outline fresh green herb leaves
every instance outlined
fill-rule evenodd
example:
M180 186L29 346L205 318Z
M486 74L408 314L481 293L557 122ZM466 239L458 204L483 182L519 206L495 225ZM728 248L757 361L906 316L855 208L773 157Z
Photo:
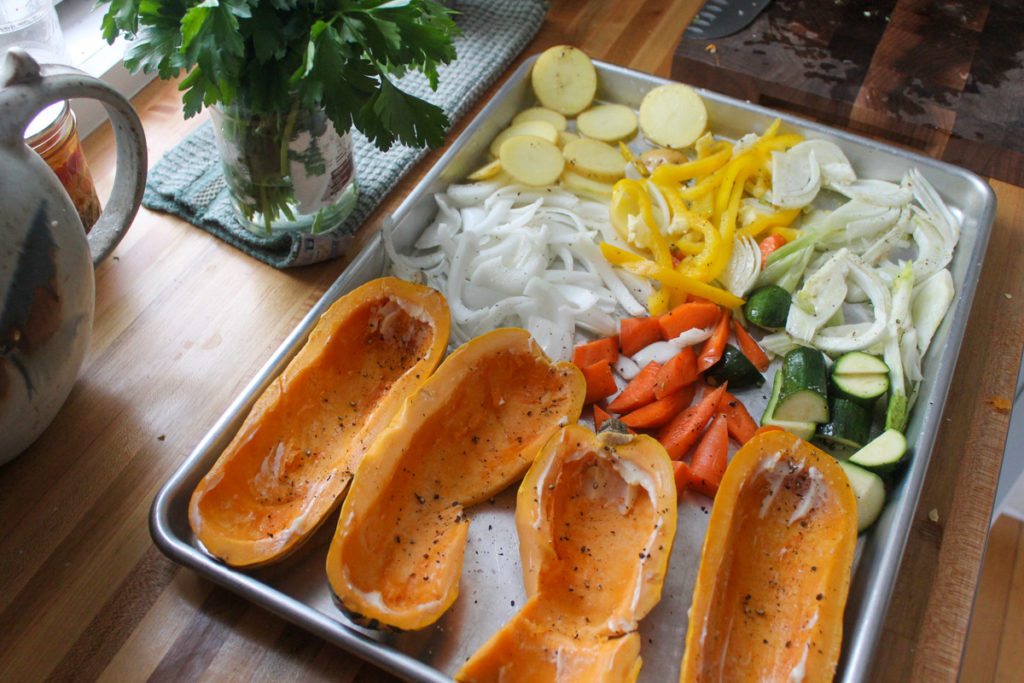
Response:
M453 37L458 32L448 9L432 0L99 0L109 5L102 24L104 38L111 42L121 34L131 39L126 59L128 69L154 72L166 79L188 71L180 86L187 117L212 104L237 104L257 113L272 113L297 102L303 106L322 106L340 133L353 125L383 150L398 142L414 146L442 145L448 121L441 109L398 88L394 80L408 71L421 72L436 89L439 65L455 59Z

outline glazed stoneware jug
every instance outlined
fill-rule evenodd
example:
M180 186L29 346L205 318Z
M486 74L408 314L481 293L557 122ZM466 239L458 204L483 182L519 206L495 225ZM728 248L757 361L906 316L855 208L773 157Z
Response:
M44 67L44 71L26 52L13 47L0 61L0 466L24 451L51 422L69 394L79 372L89 340L94 315L94 267L110 254L130 225L141 202L146 173L146 145L140 120L126 99L104 83L69 67ZM71 98L97 99L104 105L114 129L118 163L112 192L104 211L87 236L70 196L44 161L23 142L24 131L35 116L47 106Z

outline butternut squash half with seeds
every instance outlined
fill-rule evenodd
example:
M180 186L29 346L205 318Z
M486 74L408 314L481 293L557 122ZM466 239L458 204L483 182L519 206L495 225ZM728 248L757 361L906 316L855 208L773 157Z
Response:
M361 463L342 509L327 559L327 576L342 606L357 622L369 626L413 631L435 622L456 599L469 526L467 508L496 494L520 478L548 438L564 424L578 420L586 390L582 373L570 362L551 362L526 330L505 327L475 338L453 352L419 391L411 397L389 428L380 436Z
M641 665L638 623L659 601L676 528L676 495L672 464L664 448L651 437L603 431L599 435L580 425L569 425L549 441L526 476L518 492L516 519L528 603L484 644L455 675L458 681L478 683L504 681L591 682L634 681Z
M338 504L363 454L398 411L405 399L424 383L443 358L448 343L450 322L446 300L438 291L393 278L379 278L357 288L334 303L316 324L304 346L257 400L236 435L195 489L189 505L189 522L198 539L209 552L230 565L242 567L265 564L293 552Z
M692 602L680 681L832 681L840 652L843 615L857 535L856 499L843 468L829 455L791 434L776 429L753 437L732 457L714 501Z

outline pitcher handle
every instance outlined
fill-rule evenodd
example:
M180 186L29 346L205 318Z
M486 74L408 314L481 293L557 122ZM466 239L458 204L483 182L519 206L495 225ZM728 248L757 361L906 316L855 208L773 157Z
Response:
M131 224L140 207L145 187L147 168L147 151L144 131L138 115L125 97L102 81L71 67L47 65L42 73L38 64L25 52L18 48L11 48L6 56L4 89L18 89L22 102L32 113L25 123L48 105L67 99L84 98L99 100L109 116L115 137L117 161L112 191L100 216L87 235L93 266L97 265L113 251Z

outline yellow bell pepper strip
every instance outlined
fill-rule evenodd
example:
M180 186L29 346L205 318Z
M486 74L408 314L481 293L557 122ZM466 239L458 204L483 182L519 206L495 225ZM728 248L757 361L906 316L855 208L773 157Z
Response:
M793 208L795 209L782 210L761 215L739 230L739 234L756 238L765 232L773 228L788 227L801 213L801 208Z
M626 144L620 141L619 146L620 152L624 158L637 172L640 176L645 178L649 176L650 172L646 165Z
M690 233L696 233L703 237L701 251L681 261L675 268L681 273L708 283L712 278L709 271L710 264L717 261L721 247L721 238L717 229L704 217L689 210L677 191L652 179L652 184L664 195L672 213L672 222L679 226L685 226ZM681 247L680 252L687 253L688 249ZM670 232L683 232L682 228ZM689 245L697 244L688 240Z
M610 213L611 220L618 233L627 242L639 248L649 249L658 265L671 267L672 259L668 242L664 234L660 231L654 218L650 196L645 186L636 180L624 178L620 180L613 186Z
M657 281L664 287L680 295L692 294L734 310L741 306L745 301L727 291L678 272L674 269L661 266L643 257L602 241L599 246L606 260L635 274L645 276Z
M791 242L799 238L805 234L804 230L790 227L780 227L782 226L769 229L769 234L779 234L786 238L787 242Z
M661 185L680 184L693 179L709 175L723 166L728 162L732 154L733 145L726 141L717 141L712 146L709 155L703 158L680 164L663 164L656 168L651 175L652 180L657 184Z

